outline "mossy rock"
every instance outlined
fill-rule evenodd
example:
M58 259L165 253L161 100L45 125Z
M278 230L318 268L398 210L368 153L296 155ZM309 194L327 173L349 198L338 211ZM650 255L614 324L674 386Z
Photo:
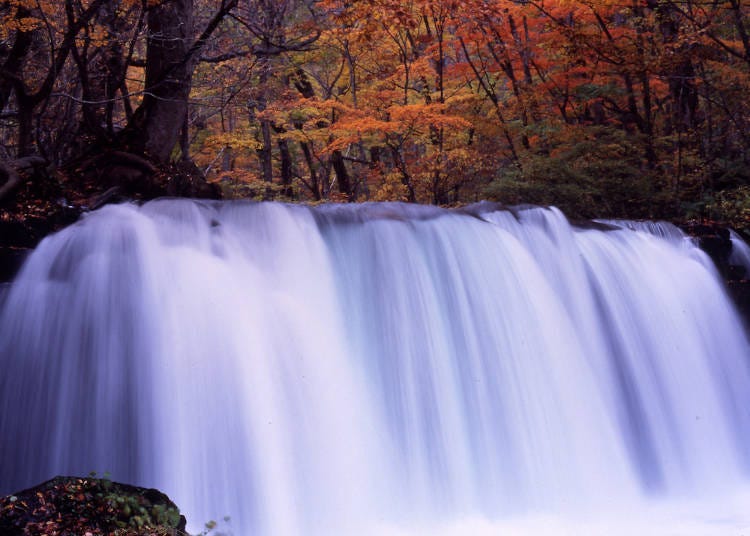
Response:
M157 490L141 488L97 478L57 477L40 485L0 499L0 534L7 536L34 536L43 534L53 536L82 536L86 535L137 536L151 535L162 536L175 536L185 534L185 520L174 503L164 494Z

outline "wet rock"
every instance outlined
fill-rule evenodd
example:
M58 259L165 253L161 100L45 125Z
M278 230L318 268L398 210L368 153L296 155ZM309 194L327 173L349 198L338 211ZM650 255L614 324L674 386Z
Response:
M24 261L30 252L31 250L27 248L4 247L0 246L0 283L12 280L18 272Z
M742 317L746 327L750 330L750 280L743 280L728 281L727 286L730 295L735 303Z
M44 216L31 216L15 218L8 217L4 219L0 218L0 282L10 281L17 273L25 259L44 237L75 222L81 214L81 210L65 207L59 207L56 211Z
M723 227L701 224L690 224L683 227L688 234L697 238L699 247L709 256L716 266L723 278L730 279L730 265L729 260L732 250L732 245L729 230Z
M0 499L0 533L4 536L31 536L45 534L61 536L101 535L117 533L126 536L157 534L162 536L184 534L186 522L176 505L163 493L154 489L146 489L96 478L57 477L37 486Z
M698 239L698 245L711 259L726 283L728 292L738 309L746 326L750 327L750 282L746 267L735 264L730 260L733 248L729 229L717 225L691 224L683 226L683 230Z

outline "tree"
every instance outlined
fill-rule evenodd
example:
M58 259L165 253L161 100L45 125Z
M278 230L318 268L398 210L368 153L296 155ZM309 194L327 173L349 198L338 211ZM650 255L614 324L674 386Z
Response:
M20 156L38 154L50 162L83 172L94 183L147 185L171 176L149 194L190 192L179 177L205 174L210 181L221 183L227 195L310 200L394 199L445 204L473 201L488 196L504 202L538 201L561 204L575 215L589 211L612 216L662 216L708 210L719 192L730 194L750 181L750 102L744 97L750 84L750 7L739 1L492 0L143 0L35 2L11 0L0 3L3 33L0 37L0 133L5 149L4 184L19 184L28 166L9 165Z
M132 157L119 156L118 165L135 167L139 173L154 171L150 163L160 166L168 164L186 117L193 71L206 42L228 14L236 7L238 0L223 0L198 35L195 31L193 0L121 0L114 2L95 0L85 3L78 0L67 0L60 3L13 1L2 4L1 11L8 33L6 46L0 53L0 111L14 122L15 144L8 152L8 157L23 157L37 152L57 165L81 156L88 158L105 150L117 149L131 153ZM49 120L62 121L55 113L60 102L70 117L80 117L80 132L53 141L47 133L56 131ZM142 67L145 73L144 86L133 93L143 97L134 111L127 83L128 68ZM145 22L145 60L135 58L142 49L144 18ZM128 124L121 132L115 132L115 122ZM123 108L117 108L119 91ZM119 43L127 35L126 47ZM126 116L116 121L117 113Z
M144 98L129 122L122 137L125 146L138 154L144 154L163 164L168 162L187 118L188 99L192 84L192 76L201 52L207 41L228 13L237 6L238 0L222 0L220 6L197 39L194 38L194 9L193 0L164 0L151 6L147 15L148 36L146 50Z

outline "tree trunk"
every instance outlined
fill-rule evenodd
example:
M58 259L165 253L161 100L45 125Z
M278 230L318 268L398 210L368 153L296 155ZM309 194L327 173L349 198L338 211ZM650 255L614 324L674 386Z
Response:
M355 199L352 190L350 177L344 161L343 156L340 150L335 150L331 156L331 161L336 177L338 185L338 189L340 193L346 195L348 201L354 201Z
M271 183L273 179L272 138L271 131L271 120L263 119L261 123L262 147L257 151L261 165L262 178L264 182Z
M193 31L193 0L168 0L150 8L147 17L148 36L147 43L145 84L146 88L142 104L136 111L126 130L125 144L129 150L146 155L159 163L168 163L179 136L187 111L194 61L189 55Z
M34 103L24 94L17 94L18 106L18 113L17 118L18 122L17 153L18 157L24 157L33 154L33 133Z
M292 160L289 148L288 140L281 138L278 141L278 145L280 153L281 163L281 182L283 186L282 195L292 198L294 195L292 185Z

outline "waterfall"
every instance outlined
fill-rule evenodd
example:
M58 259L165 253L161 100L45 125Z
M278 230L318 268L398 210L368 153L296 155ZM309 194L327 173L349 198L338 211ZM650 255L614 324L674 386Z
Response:
M695 241L692 237L686 236L678 227L671 223L662 221L623 220L596 220L599 222L630 230L647 233L659 237L676 244L682 244L686 242L690 245L694 245Z
M730 238L732 245L732 252L728 262L745 268L745 274L743 274L746 279L750 277L750 248L736 231L730 230Z
M224 527L237 535L556 533L613 533L613 527L645 523L634 533L645 534L659 523L672 529L694 524L698 535L750 526L747 504L750 472L750 343L709 259L676 230L642 232L615 225L572 226L558 210L528 207L505 211L486 203L454 211L401 204L299 206L270 203L159 200L142 205L107 206L41 242L5 296L0 323L0 493L10 493L60 474L111 473L113 479L164 490L195 524L230 517Z

